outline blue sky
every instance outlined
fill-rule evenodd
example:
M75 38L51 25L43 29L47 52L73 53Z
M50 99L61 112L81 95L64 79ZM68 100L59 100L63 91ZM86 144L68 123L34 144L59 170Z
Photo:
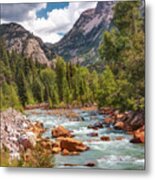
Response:
M23 27L31 32L35 35L40 37L45 42L55 43L59 41L73 26L74 24L80 16L82 12L91 8L95 8L97 3L98 2L87 2L81 1L79 2L66 2L38 3L34 3L4 4L1 7L2 11L1 12L1 21L2 23L6 23L15 22L22 25Z
M64 2L56 3L58 2L55 2L51 3L47 3L47 4L46 8L42 9L37 12L37 17L39 18L43 17L47 19L47 13L50 12L55 9L62 9L68 6L69 4L69 2Z

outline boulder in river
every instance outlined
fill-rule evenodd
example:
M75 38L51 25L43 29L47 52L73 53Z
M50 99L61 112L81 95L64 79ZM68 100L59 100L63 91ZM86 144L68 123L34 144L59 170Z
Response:
M88 150L89 148L80 141L73 138L68 138L70 137L64 138L65 137L61 137L57 139L60 143L60 146L63 152L64 148L65 149L69 151L70 152L80 152Z
M55 138L62 137L73 137L73 136L70 131L66 129L62 126L59 126L57 127L51 130L53 131L51 132L53 137Z
M92 167L96 166L96 163L94 162L89 162L84 165L85 166Z
M103 141L110 141L110 137L108 136L102 136L100 139Z
M124 139L124 137L122 136L118 136L115 138L115 140L119 140L120 141Z
M93 133L89 133L88 136L93 137L97 137L98 135L98 133L96 132L91 132Z
M88 125L88 129L89 128L96 130L99 128L103 128L103 122L97 122L91 125Z

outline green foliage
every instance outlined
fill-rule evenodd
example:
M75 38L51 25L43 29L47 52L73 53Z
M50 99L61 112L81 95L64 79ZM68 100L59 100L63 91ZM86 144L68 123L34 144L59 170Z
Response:
M61 57L57 57L56 61L55 68L47 67L37 63L30 59L21 56L21 55L14 52L10 53L7 52L3 46L3 53L9 56L2 56L8 59L9 64L5 64L5 59L1 59L0 63L2 66L0 73L1 91L1 108L7 108L11 106L17 109L19 109L29 104L39 103L44 102L48 102L50 108L62 106L65 107L73 104L78 106L79 105L84 105L87 103L91 103L96 102L97 98L98 86L98 76L96 72L91 73L86 67L82 67L70 63L66 63Z
M111 70L108 66L106 66L104 71L100 78L100 89L98 97L99 99L99 105L100 107L105 106L109 106L114 105L114 103L117 93L116 95L117 89L117 85L114 75Z
M128 1L129 2L117 2L117 3L114 9L113 26L110 30L105 32L103 38L103 42L100 46L99 51L101 58L102 72L92 71L85 67L69 62L66 63L61 57L57 57L53 68L42 65L17 53L13 51L10 54L6 49L2 40L0 43L0 67L1 65L0 73L1 109L12 106L18 109L24 105L45 102L49 103L50 108L57 107L65 107L69 105L79 106L98 102L98 106L110 106L125 110L129 109L132 110L139 110L144 109L144 68L144 23L142 15L140 13L140 1L136 1L132 2Z
M144 109L144 95L145 91L144 86L144 77L145 71L144 73L145 68L144 55L144 23L143 18L140 13L140 1L133 2L118 2L114 9L113 27L111 30L104 33L103 42L99 49L100 55L103 63L109 66L114 75L117 87L115 94L117 95L111 97L108 101L109 105L122 109L126 109L137 110ZM105 91L106 87L105 87L101 95ZM101 102L102 95L99 99ZM107 83L107 87L111 86L111 83L109 86ZM114 85L113 89L115 89L115 83Z
M32 150L28 149L27 150L27 151L21 154L22 160L21 158L22 164L22 166L25 167L31 167L40 168L38 167L47 168L52 168L54 165L54 157L50 150L47 150L43 148L42 147L38 142L35 147Z
M10 156L8 150L4 150L0 149L0 166L3 167L22 167L22 161L20 160L14 159L14 160L10 158Z
M11 84L7 84L7 82L4 82L1 87L0 90L1 88L0 92L1 91L0 93L1 97L1 109L4 109L8 107L12 107L16 109L21 109L21 104L18 96L17 89L16 85L13 84L9 85Z

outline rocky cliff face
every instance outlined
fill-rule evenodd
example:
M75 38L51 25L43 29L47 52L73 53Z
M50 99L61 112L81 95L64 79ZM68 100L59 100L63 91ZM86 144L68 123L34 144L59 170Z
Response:
M11 23L9 24L4 24L0 25L0 38L1 38L5 41L6 45L7 48L10 52L14 50L16 52L24 55L29 58L31 58L35 61L36 59L39 63L44 64L49 64L49 60L51 60L53 59L55 55L54 52L47 47L46 44L44 44L42 40L23 28L21 25L15 23Z
M93 62L93 58L94 56L96 60L97 52L97 50L100 42L101 42L103 31L108 29L111 23L111 20L113 16L113 9L112 9L116 2L112 1L106 1L102 2L98 2L97 7L94 9L89 9L83 12L71 30L64 36L62 40L61 40L57 43L51 46L55 51L57 53L61 56L62 56L67 60L71 60L75 62L79 62L84 65L91 63L92 60Z

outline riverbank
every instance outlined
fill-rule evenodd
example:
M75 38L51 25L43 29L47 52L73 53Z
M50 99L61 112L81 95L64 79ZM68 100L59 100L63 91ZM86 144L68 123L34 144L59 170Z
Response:
M113 125L116 130L123 130L127 132L128 133L133 135L133 139L131 139L130 143L144 143L145 139L145 115L144 111L127 111L123 113L120 113L119 110L114 110L110 108L103 108L99 110L101 114L102 114L106 115L106 119L105 117L104 121L108 126Z
M51 143L51 141L42 137L42 135L45 131L45 129L42 123L35 121L37 122L31 122L26 116L19 112L11 108L7 110L2 112L0 112L1 122L0 132L1 132L0 150L1 154L1 166L5 166L7 167L11 166L16 167L53 167L53 163L51 160L51 152L46 148L42 149L41 145L44 141L45 142Z

